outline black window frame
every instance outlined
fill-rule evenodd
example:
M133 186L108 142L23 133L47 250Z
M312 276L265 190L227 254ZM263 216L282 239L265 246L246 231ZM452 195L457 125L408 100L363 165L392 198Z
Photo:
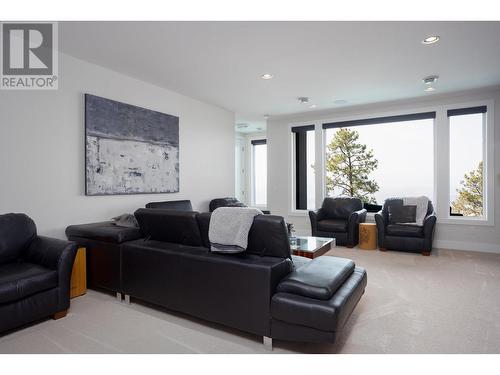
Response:
M307 125L303 126L295 126L290 129L295 136L295 210L307 210L307 132L311 131L315 132L315 125Z

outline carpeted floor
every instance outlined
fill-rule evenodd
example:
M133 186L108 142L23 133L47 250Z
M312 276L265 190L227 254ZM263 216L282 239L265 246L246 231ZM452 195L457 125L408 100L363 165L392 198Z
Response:
M429 257L409 253L366 251L338 247L328 254L354 259L357 264L367 268L369 286L346 326L343 335L336 346L274 341L274 353L500 353L500 254L437 250ZM261 343L261 338L149 305L135 302L130 305L118 302L112 295L89 290L86 295L73 300L70 312L66 318L56 321L48 320L0 337L0 353L269 353Z

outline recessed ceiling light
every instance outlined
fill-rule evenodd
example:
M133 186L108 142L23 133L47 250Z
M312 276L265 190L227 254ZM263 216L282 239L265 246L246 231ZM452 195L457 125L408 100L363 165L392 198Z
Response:
M263 117L265 118L263 119L267 119L266 120L270 118L271 117L267 114L266 113Z
M262 131L264 129L262 127L258 127L256 128L258 131Z
M308 107L312 109L317 107L317 105L315 104L313 104Z
M347 102L347 100L341 99L335 99L333 103L337 105L339 105L346 104Z
M239 123L238 125L237 123L237 128L239 129L243 129L248 128L248 124L244 123Z
M268 73L261 75L261 78L265 80L268 80L273 78L273 75L269 73Z
M430 75L432 76L428 76L422 79L422 82L427 85L431 85L437 82L439 76L435 75Z
M298 97L297 99L300 103L305 104L309 103L309 98L307 97Z
M433 44L439 41L440 39L440 37L436 35L437 36L432 36L426 37L423 41L422 39L422 44L426 45Z
M431 92L435 91L435 88L431 86L427 87L425 89L426 92Z

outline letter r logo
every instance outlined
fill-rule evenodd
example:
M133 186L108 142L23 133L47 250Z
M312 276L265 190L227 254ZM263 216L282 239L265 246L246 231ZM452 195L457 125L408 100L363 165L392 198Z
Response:
M2 65L3 75L49 75L53 74L53 25L49 23L32 24L16 23L2 23L2 52L3 58Z

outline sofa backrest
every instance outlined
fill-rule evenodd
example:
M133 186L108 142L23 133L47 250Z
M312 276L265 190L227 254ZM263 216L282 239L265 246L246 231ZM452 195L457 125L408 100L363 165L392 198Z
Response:
M210 201L209 206L209 211L212 212L216 209L220 207L246 207L246 205L241 202L236 198L232 197L226 197L224 198L217 198Z
M189 200L178 200L174 201L167 201L153 202L147 203L145 207L147 208L164 209L168 209L186 211L193 211L191 201Z
M134 214L138 221L142 234L147 238L154 240L179 244L193 246L202 246L202 242L197 219L198 213L193 211L179 211L167 209L160 209L142 208L137 210Z
M33 220L25 214L13 213L7 213L9 214L0 215L0 264L12 261L21 257L26 249L37 235L36 226Z
M284 258L290 258L291 253L289 240L285 222L283 217L272 215L259 215L254 217L254 220L248 236L248 246L246 252L252 254ZM198 219L203 245L208 248L210 247L208 232L210 223L211 213L202 213L198 215Z
M364 207L360 199L356 198L345 197L337 198L330 198L328 197L323 200L322 209L327 218L334 219L342 219L347 220L353 212L360 210Z

